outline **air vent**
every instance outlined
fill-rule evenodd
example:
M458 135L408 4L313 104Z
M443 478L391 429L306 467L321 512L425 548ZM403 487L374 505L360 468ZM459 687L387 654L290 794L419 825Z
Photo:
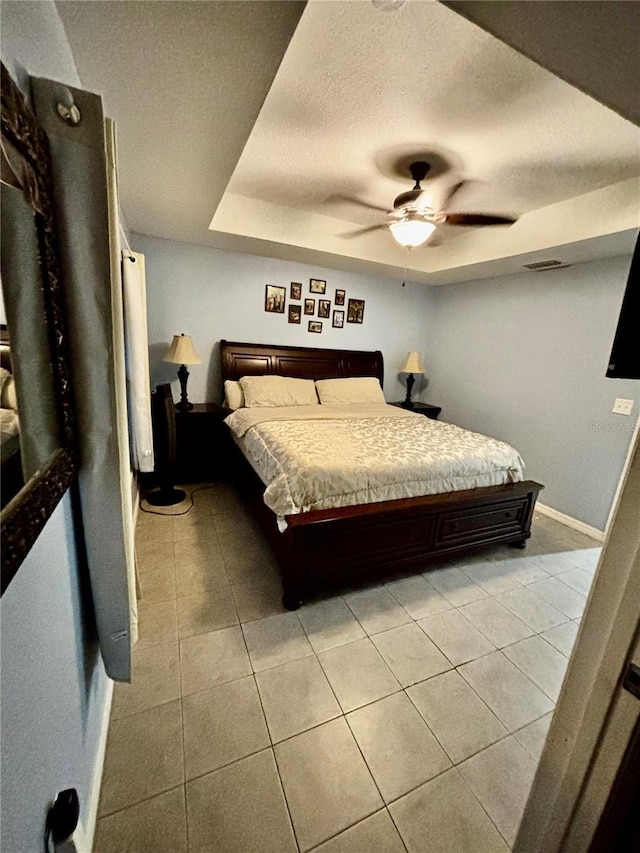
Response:
M571 267L571 265L555 259L551 259L547 260L523 265L526 269L533 271L544 271L554 269Z

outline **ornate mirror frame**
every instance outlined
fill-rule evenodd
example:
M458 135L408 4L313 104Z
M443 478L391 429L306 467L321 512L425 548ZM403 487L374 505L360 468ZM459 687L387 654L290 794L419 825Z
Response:
M43 290L48 339L56 403L57 446L46 461L4 508L0 514L2 551L1 562L1 590L3 594L63 496L75 478L77 467L74 445L74 418L69 375L64 303L61 287L59 253L51 189L52 176L51 161L47 137L3 64L1 70L1 133L22 156L24 169L22 177L23 191L34 209L40 259L41 286ZM28 430L28 424L23 423L20 428Z

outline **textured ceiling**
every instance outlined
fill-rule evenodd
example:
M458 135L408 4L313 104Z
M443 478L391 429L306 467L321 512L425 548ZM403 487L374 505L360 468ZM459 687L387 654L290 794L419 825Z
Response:
M104 94L108 112L118 122L122 204L131 229L159 236L347 268L392 273L408 265L414 279L436 284L512 271L525 262L551 256L572 262L627 250L637 224L640 165L638 128L447 8L429 0L410 0L396 12L382 12L369 2L308 2L296 30L301 3L58 2L83 84ZM456 198L455 209L522 215L513 228L442 229L439 242L408 254L383 230L348 240L348 233L386 218L343 198L356 197L386 209L410 182L397 176L397 163L414 155L426 156L434 163L434 177L426 181L436 207L449 185L464 177L469 181ZM135 40L113 39L113 33L135 32Z

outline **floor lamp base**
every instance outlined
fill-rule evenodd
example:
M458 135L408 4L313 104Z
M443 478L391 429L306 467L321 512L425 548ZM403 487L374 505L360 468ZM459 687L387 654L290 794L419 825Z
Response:
M153 506L172 506L183 501L186 496L186 492L180 489L170 488L161 488L150 493L145 499L147 503Z

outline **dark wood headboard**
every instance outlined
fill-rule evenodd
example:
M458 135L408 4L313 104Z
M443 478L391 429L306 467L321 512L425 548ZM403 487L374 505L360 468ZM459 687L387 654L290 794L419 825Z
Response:
M383 357L381 351L364 351L338 350L304 347L280 346L265 344L230 342L221 339L220 344L222 381L239 379L243 376L273 374L297 378L318 379L376 376L383 385Z

